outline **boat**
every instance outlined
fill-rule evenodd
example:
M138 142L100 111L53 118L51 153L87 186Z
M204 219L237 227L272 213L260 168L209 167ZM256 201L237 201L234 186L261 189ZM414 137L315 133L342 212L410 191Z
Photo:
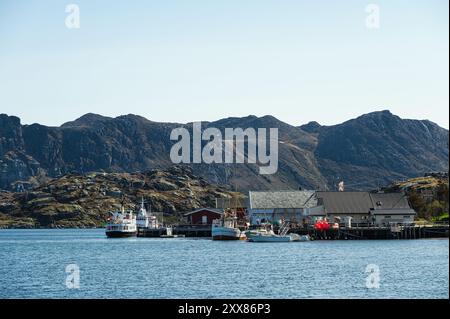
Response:
M213 240L240 240L245 239L245 234L237 226L237 217L233 216L224 216L223 218L218 220L214 220L211 227L212 227L211 231Z
M311 239L309 235L300 235L292 233L288 235L291 236L291 241L297 242L301 242L310 241Z
M234 196L234 207L225 209L223 214L221 218L213 221L211 227L211 234L213 240L245 240L246 238L245 233L240 229L238 224L239 220L238 207L243 207L240 205L238 205L238 198Z
M252 242L293 242L308 241L310 240L309 235L300 235L293 233L288 233L290 229L289 223L282 221L279 229L278 234L275 234L272 227L272 224L268 223L261 224L255 229L246 231L247 241Z
M255 235L248 239L249 242L289 242L293 241L292 236L290 235L281 235L271 234L259 233Z
M108 238L114 238L133 237L137 235L137 229L136 218L132 211L125 212L123 205L120 210L115 212L110 212L110 216L106 225L105 233Z
M273 231L272 224L268 223L264 223L255 226L254 225L252 229L249 229L244 232L247 239L249 239L260 234L271 235L275 235L275 233Z
M140 237L151 237L172 238L176 236L173 233L173 229L170 227L165 227L163 223L158 221L157 215L150 210L149 212L147 211L145 205L143 197L141 200L141 204L136 220L137 221L138 235ZM162 217L164 215L161 213Z
M141 199L141 206L138 213L136 218L136 222L138 230L145 228L147 228L149 225L149 220L146 208L145 207L144 199L142 197Z

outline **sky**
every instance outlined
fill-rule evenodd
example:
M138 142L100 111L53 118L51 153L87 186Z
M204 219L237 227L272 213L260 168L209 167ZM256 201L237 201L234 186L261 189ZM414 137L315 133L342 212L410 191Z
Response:
M324 1L250 0L202 1L198 0L136 1L114 0L50 0L46 1L0 0L0 113L19 116L24 124L39 123L56 127L90 112L112 117L131 113L140 115L154 121L174 122L211 121L231 116L272 115L292 125L300 125L313 120L325 125L337 124L365 113L387 109L404 118L427 119L449 128L449 5L447 0L368 0ZM80 28L69 28L65 25L67 4L78 4ZM379 7L379 28L368 28L366 6L372 3Z

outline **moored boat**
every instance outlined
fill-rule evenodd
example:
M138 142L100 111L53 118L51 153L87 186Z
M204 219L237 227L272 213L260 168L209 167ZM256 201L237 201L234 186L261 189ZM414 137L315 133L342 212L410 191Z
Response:
M137 232L136 218L132 211L125 212L123 206L120 211L110 213L111 215L106 226L105 233L108 238L115 238L132 237L136 236Z
M245 233L246 238L249 239L260 234L271 235L275 235L275 233L273 231L272 225L269 223L263 223L265 224L260 224L255 226L251 229L246 230Z
M238 240L245 239L245 234L237 226L237 218L232 216L225 217L225 215L222 219L213 221L212 227L211 231L213 240Z
M282 236L283 235L269 234L259 233L255 235L248 239L249 242L289 242L293 241L291 236L290 235L286 235Z

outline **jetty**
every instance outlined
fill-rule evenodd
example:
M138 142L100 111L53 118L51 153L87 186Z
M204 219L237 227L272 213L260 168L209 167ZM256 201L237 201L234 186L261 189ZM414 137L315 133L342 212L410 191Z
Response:
M396 239L414 239L437 238L449 238L449 225L401 225L403 226L381 227L361 227L343 228L324 230L318 230L311 227L292 229L290 232L302 235L309 235L312 239L319 240L373 240Z

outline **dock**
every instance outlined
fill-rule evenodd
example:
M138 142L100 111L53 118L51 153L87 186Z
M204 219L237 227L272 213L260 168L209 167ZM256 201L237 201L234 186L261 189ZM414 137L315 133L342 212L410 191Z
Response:
M415 226L380 227L358 227L346 228L332 229L325 231L318 231L311 227L295 229L291 229L290 233L296 233L300 235L308 235L317 240L362 240L405 239L445 238L449 238L449 225L427 225L419 226Z
M174 226L173 231L174 235L183 235L186 237L210 237L212 236L211 231L211 225L193 224L182 224L180 225Z

